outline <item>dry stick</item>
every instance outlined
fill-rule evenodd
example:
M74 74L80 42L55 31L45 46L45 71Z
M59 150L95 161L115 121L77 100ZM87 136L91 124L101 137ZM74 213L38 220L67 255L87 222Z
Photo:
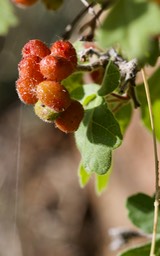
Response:
M156 238L158 221L159 203L159 198L160 192L159 194L160 189L159 184L159 165L157 149L157 145L155 132L155 128L154 124L152 107L150 95L148 82L146 78L145 70L143 69L141 70L144 84L147 100L149 112L151 126L153 139L154 152L155 164L155 183L156 187L154 207L154 221L153 226L152 241L151 245L150 256L155 256L155 252Z

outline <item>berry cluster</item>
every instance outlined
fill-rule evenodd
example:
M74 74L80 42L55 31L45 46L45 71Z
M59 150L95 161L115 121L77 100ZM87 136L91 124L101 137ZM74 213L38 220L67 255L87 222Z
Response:
M65 132L73 132L77 130L82 119L84 114L83 106L79 102L70 98L70 95L66 88L61 84L61 81L66 78L70 75L76 70L77 62L77 57L76 52L74 48L70 42L61 40L56 42L51 45L50 50L41 40L31 40L25 44L22 50L22 60L20 61L18 66L19 76L18 80L16 82L16 89L20 99L26 104L35 104L35 113L43 120L47 122L53 122L54 120L56 126L61 130Z

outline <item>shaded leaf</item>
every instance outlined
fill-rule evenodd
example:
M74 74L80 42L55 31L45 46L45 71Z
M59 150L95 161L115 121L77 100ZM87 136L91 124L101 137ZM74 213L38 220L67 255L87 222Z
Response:
M150 43L150 39L152 36L160 33L159 19L160 15L160 9L158 5L151 1L143 0L119 0L113 7L102 25L97 31L96 38L103 48L110 47L116 45L120 46L120 47L129 58L135 58L135 57L140 59L144 57L149 50Z
M130 123L133 111L132 107L130 103L123 105L115 114L115 116L120 126L122 134L124 134L127 128Z
M150 43L149 50L147 53L146 51L146 55L142 61L141 65L142 64L146 64L147 63L152 66L154 66L156 63L157 59L160 55L160 51L159 42L157 38L152 38L151 40L150 38Z
M108 108L107 105L102 97L98 96L88 104L86 109L84 118L78 130L75 134L76 142L79 149L81 153L82 159L82 164L88 173L95 172L98 174L104 174L110 169L111 163L112 154L112 150L118 147L121 143L122 138L119 126L113 115Z
M10 2L10 1L7 0L3 1L5 0L0 0L0 35L6 35L8 31L11 28L9 27L13 27L17 25L18 23L18 21L14 13L14 10Z
M98 93L100 96L104 96L110 93L115 90L118 86L120 81L120 73L117 66L111 61L110 60L106 68L104 76L102 83L102 85L98 92Z
M154 198L142 193L138 193L138 194L132 196L127 199L126 208L127 206L128 212L128 216L132 223L139 228L145 233L151 234L153 229L154 210ZM159 222L157 232L160 232L160 224Z
M150 255L150 253L151 243L147 243L147 244L142 245L132 248L129 249L119 254L119 256L146 256ZM156 256L160 256L160 240L159 238L156 242L155 249L155 254Z

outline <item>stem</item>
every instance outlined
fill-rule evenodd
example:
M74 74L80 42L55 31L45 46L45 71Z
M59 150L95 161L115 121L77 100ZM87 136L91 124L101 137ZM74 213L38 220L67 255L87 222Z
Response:
M160 194L159 191L159 165L157 149L157 145L155 131L154 121L152 107L150 95L148 82L146 78L145 70L143 69L141 70L144 84L147 100L149 112L151 126L152 132L153 141L154 151L155 169L155 189L156 189L155 193L154 212L154 221L153 226L152 241L151 245L150 256L155 256L155 252L156 238L158 221L159 203Z

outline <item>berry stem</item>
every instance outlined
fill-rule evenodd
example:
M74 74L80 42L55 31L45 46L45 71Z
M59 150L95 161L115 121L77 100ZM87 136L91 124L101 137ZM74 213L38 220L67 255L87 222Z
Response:
M143 79L145 91L147 99L149 114L150 118L150 122L152 131L153 142L154 152L155 170L155 193L154 212L154 220L153 227L152 240L150 252L150 256L155 256L156 234L157 235L158 216L159 210L160 191L159 180L159 164L157 148L157 144L155 131L154 118L152 108L151 98L150 95L149 86L144 69L141 70L141 71Z

